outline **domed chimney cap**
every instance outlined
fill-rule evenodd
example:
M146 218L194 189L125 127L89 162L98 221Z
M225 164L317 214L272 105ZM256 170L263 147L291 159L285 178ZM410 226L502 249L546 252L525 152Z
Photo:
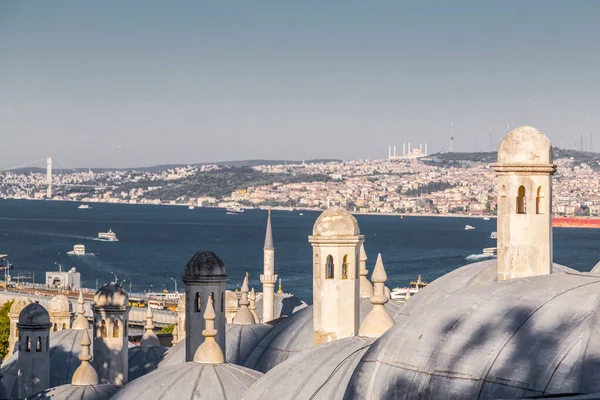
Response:
M181 278L185 282L201 282L228 281L229 277L228 277L224 263L216 254L211 251L198 251L187 263L184 276Z
M342 207L336 206L327 209L319 216L314 225L313 230L313 236L353 236L360 235L360 232L357 220L352 214Z
M527 126L523 126L515 129L505 136L499 147L498 154L498 163L505 164L552 164L552 147L548 138L540 131L533 127Z
M119 284L114 282L110 282L101 287L96 293L94 297L94 307L124 307L128 306L128 294Z
M24 308L19 315L17 326L20 330L22 328L39 329L46 329L51 326L50 319L49 315L46 309L38 303L31 303Z
M67 297L63 295L57 295L52 298L49 303L48 310L51 313L66 313L71 312L71 304Z

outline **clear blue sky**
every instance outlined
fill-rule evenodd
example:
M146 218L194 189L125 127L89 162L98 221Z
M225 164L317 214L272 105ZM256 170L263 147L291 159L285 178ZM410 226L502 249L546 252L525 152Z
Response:
M488 133L491 127L495 144L511 128L525 124L539 127L557 144L572 147L582 128L587 143L594 132L595 149L600 149L600 1L412 1L238 1L0 1L0 169L51 155L64 165L79 167L112 167L243 159L384 158L389 142L428 142L430 152L448 148L451 120L455 126L455 150L489 149Z

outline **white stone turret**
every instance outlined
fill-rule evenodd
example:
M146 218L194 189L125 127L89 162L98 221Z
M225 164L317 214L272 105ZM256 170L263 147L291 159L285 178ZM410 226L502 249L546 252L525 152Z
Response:
M249 308L250 302L248 298L248 291L249 293L248 284L248 274L247 271L245 276L241 290L240 306L234 317L232 322L235 324L246 325L250 325L256 323L253 315Z
M151 347L160 346L160 342L157 336L154 331L153 318L153 313L151 308L148 304L147 309L147 314L146 319L145 332L140 341L140 347Z
M8 350L6 357L7 360L14 352L18 344L19 332L17 325L20 313L26 306L32 303L31 300L25 297L18 297L15 298L11 307L8 314L9 317L10 331L8 342L9 345Z
M379 337L395 324L395 323L385 307L385 305L389 300L385 293L385 284L387 277L380 253L378 255L376 263L372 276L372 280L374 285L374 295L370 297L370 301L374 306L364 319L360 327L359 335L367 337Z
M258 314L256 312L256 303L255 305L256 300L256 296L254 288L251 289L249 297L250 304L248 308L254 317L254 319L256 323L260 323L260 318Z
M267 225L265 238L264 251L264 269L263 274L260 275L260 279L263 285L263 314L262 318L263 322L273 321L274 317L274 287L277 280L277 275L275 274L274 263L274 251L271 221L271 213L269 209L268 214Z
M101 383L109 383L117 385L123 385L128 382L128 316L130 308L126 291L116 283L112 282L106 284L96 292L92 309L94 318L94 343L93 350L94 356L93 361Z
M38 303L31 303L21 310L17 324L19 332L19 348L17 364L18 366L18 388L19 398L26 398L49 387L50 370L49 339L49 333L51 325L49 315L45 308Z
M48 310L50 317L50 321L52 325L51 330L52 332L69 329L71 328L71 321L72 315L71 304L69 300L66 296L62 295L57 295L51 298L49 303Z
M80 291L77 303L76 317L75 318L72 325L72 329L81 330L89 328L89 324L87 320L84 315L85 311L85 302L83 297L83 293L84 292Z
M360 276L360 298L368 298L373 296L373 286L368 279L368 271L366 266L367 260L367 256L364 247L364 242L360 248L360 268L359 272Z
M96 370L90 362L92 358L90 351L91 342L87 328L84 328L84 332L82 336L81 345L82 350L79 356L81 363L79 367L75 371L72 378L72 385L81 386L89 386L98 384L98 376Z
M186 348L186 361L193 361L196 351L205 339L200 334L205 328L204 312L210 298L212 298L216 314L215 321L217 332L215 339L224 354L226 353L225 348L225 285L229 279L224 263L217 255L210 251L202 251L195 254L186 265L185 273L182 279L186 286L186 316L185 320L186 330L185 338Z
M498 271L498 280L504 280L539 275L550 274L552 269L552 176L557 168L552 162L552 150L550 142L546 136L535 128L524 126L514 130L505 137L499 147L498 160L494 167L498 177L497 259Z
M313 228L313 235L308 237L313 249L313 319L314 343L318 344L357 335L359 327L359 283L358 264L360 249L364 239L360 232L356 219L346 210L338 206L327 209L319 216Z
M202 332L204 338L203 343L199 346L194 355L193 360L195 363L208 364L221 364L225 362L224 352L215 339L215 336L217 336L218 332L215 328L215 324L216 314L213 305L213 301L211 297L209 297L207 302L206 309L204 313L205 327Z

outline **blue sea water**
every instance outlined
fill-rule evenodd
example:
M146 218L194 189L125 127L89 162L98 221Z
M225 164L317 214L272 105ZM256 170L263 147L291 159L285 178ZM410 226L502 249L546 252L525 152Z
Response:
M57 262L67 269L74 265L81 273L84 287L96 288L96 278L100 285L113 279L113 271L128 290L130 280L133 292L174 290L173 278L177 280L180 292L183 288L180 278L187 262L198 250L212 250L222 258L230 276L229 289L240 287L246 270L250 275L250 285L260 291L259 275L261 271L266 218L266 211L248 210L242 215L227 215L223 209L214 209L141 205L91 204L92 209L82 210L77 208L80 203L45 201L0 200L0 253L9 255L8 259L16 266L12 274L35 272L37 282L42 284L46 271L57 270ZM467 263L478 261L483 248L495 246L495 240L489 238L490 233L496 230L496 221L465 218L374 216L358 215L357 219L365 239L365 247L368 257L368 270L372 271L378 252L382 254L388 277L387 287L406 286L420 274L424 280L430 281ZM312 299L312 250L307 238L319 213L306 211L300 212L272 211L276 272L283 281L283 289L300 297L310 303ZM587 272L600 260L600 229L554 229L554 261ZM119 236L120 242L110 243L96 240L97 233L111 229ZM87 251L96 255L79 257L66 255L75 244L84 244ZM476 230L464 231L465 224L475 225Z

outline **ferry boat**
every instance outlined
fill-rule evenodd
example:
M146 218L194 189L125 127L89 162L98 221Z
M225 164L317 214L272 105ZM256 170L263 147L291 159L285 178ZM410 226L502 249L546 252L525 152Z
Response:
M465 228L465 230L474 230L475 228L475 227L470 225L466 225Z
M78 209L90 209L92 208L88 205L86 204L82 204L80 205L79 205Z
M489 238L493 239L497 239L497 232L492 232L489 237Z
M483 219L484 221L488 221L491 219L488 217L484 217Z
M591 228L600 229L600 218L573 217L552 217L552 226L559 228Z
M191 205L189 206L188 207L189 210L194 210L195 208L195 207Z
M484 248L483 250L483 254L489 256L496 256L497 254L497 247L492 247L488 248Z
M86 253L86 250L84 245L82 244L75 244L72 251L68 251L67 254L70 255L82 256L85 255L93 255L93 253Z
M98 235L98 240L105 241L115 242L119 240L118 239L115 234L110 228L108 232L99 232Z
M240 215L244 213L244 209L237 207L239 208L229 208L226 210L226 214L229 215Z

